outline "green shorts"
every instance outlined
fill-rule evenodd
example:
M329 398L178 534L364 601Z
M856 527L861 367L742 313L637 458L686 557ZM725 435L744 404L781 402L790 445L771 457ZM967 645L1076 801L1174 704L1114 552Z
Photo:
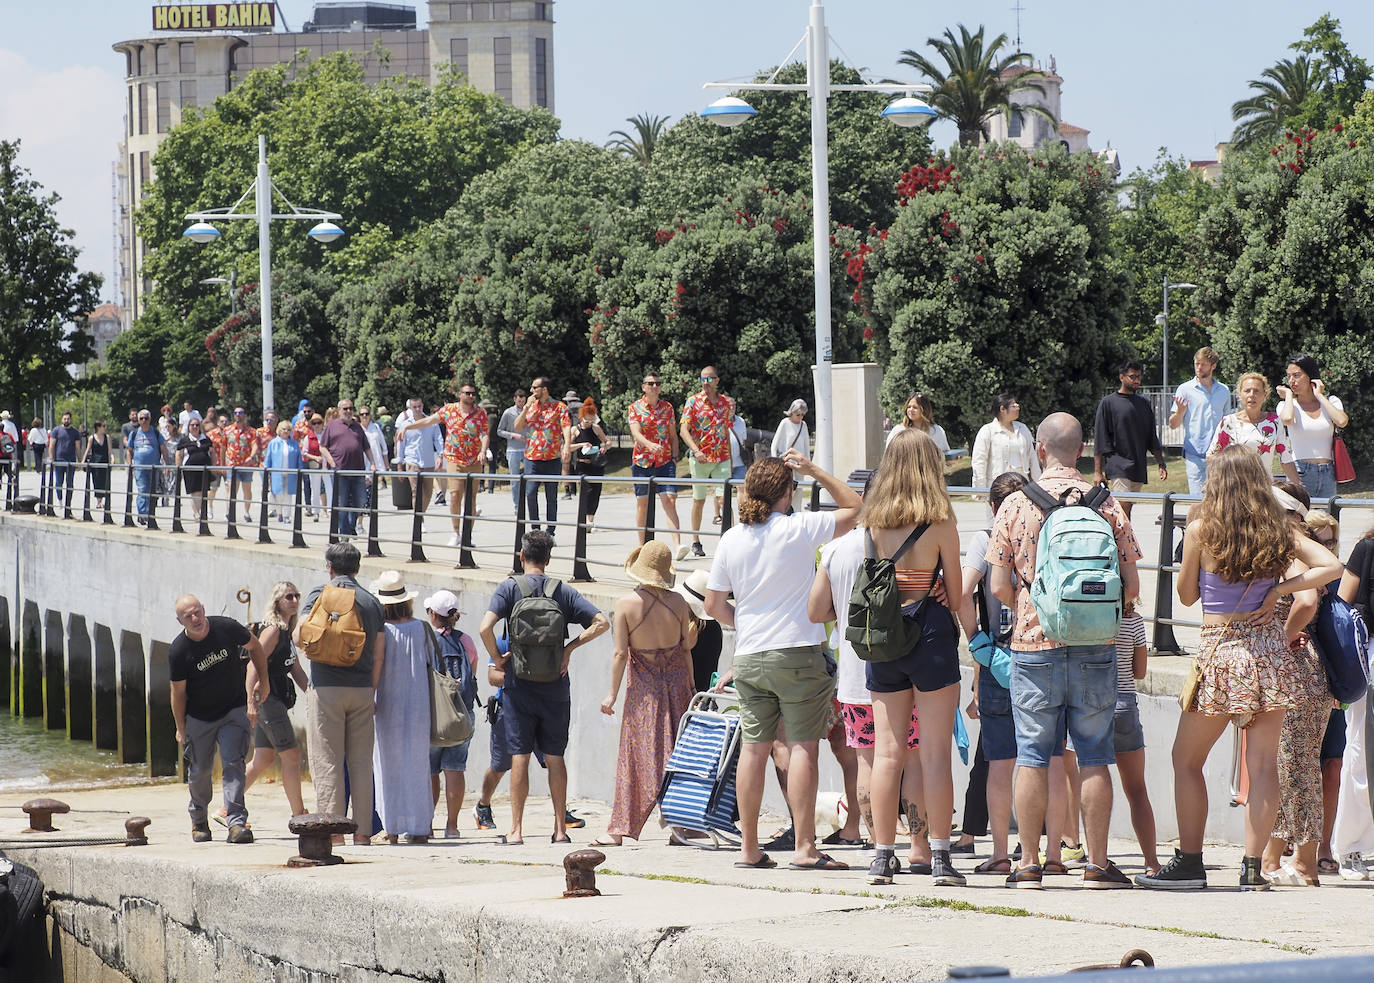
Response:
M732 471L730 459L716 463L699 462L693 455L689 460L690 477L696 479L717 479L723 481L731 476ZM693 484L692 489L693 499L698 501L705 500L713 494L717 496L723 495L723 486L714 486L706 484Z
M742 740L746 743L769 743L777 737L779 721L783 724L785 737L790 742L818 741L827 735L830 724L831 701L834 691L834 680L828 673L820 644L757 652L734 657L734 684L739 694Z

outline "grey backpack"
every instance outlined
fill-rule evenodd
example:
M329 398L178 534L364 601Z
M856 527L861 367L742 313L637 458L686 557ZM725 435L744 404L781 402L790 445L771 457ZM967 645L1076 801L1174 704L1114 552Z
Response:
M517 679L535 682L551 682L560 678L566 641L567 623L561 608L553 597L562 582L551 578L546 579L542 595L534 594L534 585L528 576L523 575L513 578L522 594L512 608L507 624L512 664Z

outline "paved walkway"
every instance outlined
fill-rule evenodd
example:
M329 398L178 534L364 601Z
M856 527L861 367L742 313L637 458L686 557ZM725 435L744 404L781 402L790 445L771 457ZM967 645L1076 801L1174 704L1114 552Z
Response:
M1161 967L1228 962L1260 963L1311 956L1374 952L1366 914L1374 900L1374 884L1325 879L1322 890L1291 887L1253 895L1237 891L1238 848L1209 845L1211 888L1204 892L1084 891L1074 877L1050 878L1043 892L1006 890L1000 876L972 875L964 889L933 888L927 878L902 874L891 887L869 887L863 868L868 858L855 847L832 851L859 870L814 874L780 868L763 872L735 869L733 852L671 846L652 820L643 842L610 849L598 877L602 898L553 903L563 889L562 846L551 845L548 800L530 801L525 846L500 846L492 833L474 831L468 796L459 839L418 846L342 847L345 866L313 871L286 871L281 865L296 852L283 795L275 784L260 784L247 793L256 844L231 847L215 825L217 843L192 845L182 786L164 785L58 793L75 811L57 821L65 836L122 834L123 809L152 817L149 847L14 851L24 817L11 808L0 811L0 837L12 853L33 858L51 872L50 891L74 899L104 899L116 892L176 907L159 892L190 897L207 932L215 921L209 908L224 909L226 885L238 884L246 900L319 892L288 912L274 907L270 932L258 920L238 918L234 942L281 959L290 932L326 934L349 908L349 896L385 897L409 914L406 935L439 954L469 941L445 938L443 928L456 910L538 923L547 945L558 946L560 935L590 936L609 954L635 939L634 958L652 961L660 944L704 946L692 978L742 979L944 979L948 966L1005 965L1018 977L1116 961L1129 949L1144 948ZM589 825L570 833L581 847L603 830L608 808L596 802L572 803ZM1114 856L1128 872L1138 872L1139 858L1127 843L1113 843ZM628 964L619 975L581 978L640 978ZM495 808L498 824L509 817L499 796ZM16 806L23 798L14 794L0 806Z

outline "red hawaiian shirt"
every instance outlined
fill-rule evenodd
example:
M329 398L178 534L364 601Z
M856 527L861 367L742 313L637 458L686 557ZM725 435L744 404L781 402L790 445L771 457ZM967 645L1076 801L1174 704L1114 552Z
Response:
M711 401L703 391L691 396L683 407L682 416L707 463L727 462L731 459L729 435L731 423L731 414L728 400L719 394Z
M259 453L264 455L268 444L276 437L275 424L270 428L266 425L256 428L255 433L256 433L259 446Z
M564 431L572 425L566 405L559 401L551 401L545 406L534 400L526 409L525 414L527 442L525 452L525 459L538 461L555 459L561 456Z
M675 417L673 407L665 400L659 399L651 409L642 397L630 406L628 414L630 424L639 424L642 436L647 440L661 446L661 451L655 456L635 442L632 457L633 464L645 468L654 468L662 466L672 460L672 433L674 429Z
M224 432L224 442L225 464L230 467L246 466L256 458L259 444L257 431L250 429L241 429L236 426L231 426Z
M480 406L474 405L473 412L465 414L461 405L457 403L448 403L436 412L445 427L446 437L443 455L445 460L461 467L470 467L480 462L483 438L489 434L489 424L486 412Z
M206 436L210 437L214 449L216 461L222 465L225 460L225 449L226 445L225 434L227 428L216 427L205 431Z

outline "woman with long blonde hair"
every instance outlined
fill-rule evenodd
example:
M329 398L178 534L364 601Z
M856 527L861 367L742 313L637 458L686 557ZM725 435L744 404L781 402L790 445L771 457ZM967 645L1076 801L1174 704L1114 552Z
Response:
M959 696L958 627L950 609L950 598L962 598L962 575L957 524L944 480L943 455L929 435L910 428L890 441L858 519L878 556L896 559L896 577L906 615L913 618L924 600L922 642L907 655L889 662L869 662L866 667L867 684L872 696L876 738L871 790L876 854L869 871L873 883L890 883L895 864L895 836L900 784L913 704L921 724L920 753L925 820L930 833L931 871L936 886L962 886L966 880L950 863L950 836L954 794L951 767L952 731Z
M1269 889L1261 870L1261 855L1273 827L1279 803L1278 747L1285 714L1303 701L1302 686L1283 623L1275 614L1278 597L1326 584L1341 572L1330 553L1294 529L1271 491L1271 479L1258 454L1244 447L1224 449L1210 457L1204 496L1186 530L1177 590L1183 605L1203 602L1202 632L1196 659L1196 692L1186 693L1172 752L1180 849L1157 874L1137 876L1139 886L1169 889L1197 889L1207 886L1201 846L1207 815L1207 790L1202 768L1213 745L1233 720L1246 731L1246 763L1250 780L1240 886L1244 892ZM1296 558L1309 568L1298 575L1285 575Z

